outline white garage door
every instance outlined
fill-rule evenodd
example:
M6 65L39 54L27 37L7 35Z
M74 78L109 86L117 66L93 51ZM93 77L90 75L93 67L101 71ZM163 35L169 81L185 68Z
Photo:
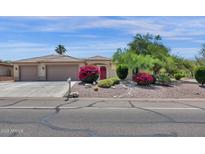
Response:
M47 80L50 81L66 81L70 76L71 78L71 80L76 81L74 80L78 80L78 65L51 65L47 66Z
M23 81L37 81L38 79L38 75L37 66L35 65L33 66L20 66L20 80Z

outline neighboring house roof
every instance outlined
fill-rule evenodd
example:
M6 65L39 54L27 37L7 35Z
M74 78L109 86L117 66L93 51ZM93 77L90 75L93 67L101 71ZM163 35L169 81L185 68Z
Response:
M82 62L85 60L77 58L65 55L48 55L46 56L38 57L26 59L16 61L13 63L31 63L46 62Z
M9 63L6 63L0 62L0 66L8 66L6 67L10 66L8 67L13 67L13 65Z
M92 56L94 57L90 57L85 60L95 60L93 61L97 60L96 61L100 60L107 61L111 61L111 58L109 58L101 56Z

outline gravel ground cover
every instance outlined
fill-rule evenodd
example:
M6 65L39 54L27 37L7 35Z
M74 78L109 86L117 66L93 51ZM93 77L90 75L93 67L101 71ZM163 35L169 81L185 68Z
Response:
M204 87L200 87L196 82L190 81L186 80L188 81L180 81L174 82L170 87L158 85L144 86L139 86L132 82L124 82L111 88L99 88L98 92L94 91L94 86L93 84L91 88L85 88L85 86L80 84L78 82L72 87L72 91L78 91L80 96L78 97L84 97L89 98L93 97L106 98L205 98L205 89Z

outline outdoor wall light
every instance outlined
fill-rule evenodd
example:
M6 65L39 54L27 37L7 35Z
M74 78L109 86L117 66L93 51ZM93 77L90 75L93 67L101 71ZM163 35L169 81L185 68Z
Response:
M46 68L42 67L42 71L43 70Z
M18 70L17 66L16 68L15 66L15 70Z

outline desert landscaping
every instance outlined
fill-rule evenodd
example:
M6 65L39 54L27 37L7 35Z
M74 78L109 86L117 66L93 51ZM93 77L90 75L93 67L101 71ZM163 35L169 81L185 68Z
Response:
M98 91L94 91L94 89L95 85L85 88L86 87L78 82L72 87L73 92L74 91L78 91L80 96L78 97L83 97L88 98L95 97L104 98L102 97L115 98L205 98L205 94L204 92L205 88L199 86L196 81L183 80L181 81L175 82L170 86L150 85L152 86L138 86L135 84L129 82L129 81L122 83L118 84L111 88L99 88Z

